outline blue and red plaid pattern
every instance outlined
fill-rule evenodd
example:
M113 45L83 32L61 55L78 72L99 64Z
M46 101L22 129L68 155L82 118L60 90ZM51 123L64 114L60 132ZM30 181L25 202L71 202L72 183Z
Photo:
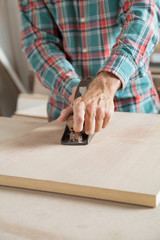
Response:
M115 106L115 111L120 111L150 113L157 113L159 108L159 99L153 83L149 67L149 58L159 40L160 14L160 0L74 0L19 0L19 5L21 14L22 28L21 38L23 49L32 67L40 81L44 86L50 89L50 96L48 104L48 112L49 120L56 119L60 114L61 110L69 105L69 99L73 87L77 85L83 78L88 76L95 77L99 71L108 71L118 76L122 83L122 89L118 90L114 98Z

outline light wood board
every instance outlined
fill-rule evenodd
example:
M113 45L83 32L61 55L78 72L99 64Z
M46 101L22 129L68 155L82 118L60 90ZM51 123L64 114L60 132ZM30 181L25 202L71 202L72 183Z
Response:
M75 195L116 201L155 207L159 204L160 200L160 116L156 115L135 114L127 113L115 113L109 125L106 129L95 135L90 144L86 146L64 146L60 144L60 139L64 130L64 124L60 124L56 122L50 123L29 133L15 141L0 146L0 185L20 187Z
M11 140L19 137L27 133L28 132L32 131L32 130L41 126L46 125L47 121L48 120L37 119L21 117L16 116L13 118L0 117L0 144L7 142Z

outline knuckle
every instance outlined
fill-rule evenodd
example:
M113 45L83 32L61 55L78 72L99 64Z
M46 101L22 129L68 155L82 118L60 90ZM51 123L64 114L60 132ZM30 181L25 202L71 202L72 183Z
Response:
M79 99L74 100L73 107L76 109L82 109L84 107L84 103L81 98L77 98Z
M97 120L101 120L104 116L103 110L100 108L98 108L97 111L96 118Z
M76 103L77 107L80 108L81 106L81 101L80 101Z
M84 118L82 116L78 115L74 117L74 121L82 123L84 120Z
M75 99L74 102L77 106L81 101L82 100L81 97L79 97Z
M92 118L96 116L96 109L92 107L89 106L87 110L87 114L89 118Z

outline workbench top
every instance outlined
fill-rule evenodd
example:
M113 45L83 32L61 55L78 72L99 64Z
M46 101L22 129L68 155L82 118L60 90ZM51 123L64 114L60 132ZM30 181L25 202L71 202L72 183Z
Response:
M108 240L122 240L136 240L160 240L160 205L156 208L150 208L126 204L116 203L107 201L76 197L44 192L27 190L5 187L0 187L0 239L9 240L13 239L20 240L26 239L51 240L51 239L58 240ZM44 120L40 121L35 119L15 118L0 118L0 144L1 144L20 136L46 123Z

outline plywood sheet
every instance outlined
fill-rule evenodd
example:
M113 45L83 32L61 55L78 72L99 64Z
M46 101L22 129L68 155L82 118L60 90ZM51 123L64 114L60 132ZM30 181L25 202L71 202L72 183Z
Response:
M158 205L160 201L160 116L156 115L135 114L127 113L115 113L109 126L101 132L96 134L89 145L85 146L66 146L60 145L60 139L64 129L64 125L56 122L50 123L31 132L15 141L0 146L0 185L20 187L76 195L110 200L130 203L154 207Z
M149 209L142 206L123 204L93 199L87 199L83 198L51 193L27 190L5 187L0 186L0 239L3 240L70 240L118 240L159 240L160 236L160 229L159 225L160 221L160 205L155 209Z
M0 117L0 144L10 141L10 140L21 136L33 130L34 129L44 125L47 123L47 120L37 119L36 120L32 118L19 117L9 118L4 117Z

